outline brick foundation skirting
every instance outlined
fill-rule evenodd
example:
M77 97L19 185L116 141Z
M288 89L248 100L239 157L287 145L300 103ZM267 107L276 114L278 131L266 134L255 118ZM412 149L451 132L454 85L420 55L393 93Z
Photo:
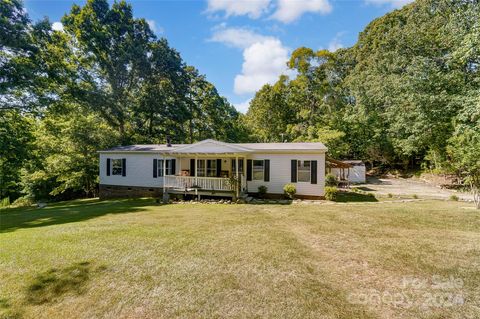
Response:
M148 197L161 198L163 194L163 188L159 187L151 187L129 186L109 185L103 184L99 184L99 198L102 199L125 198L135 198ZM324 199L324 196L304 195L300 195L298 194L294 197L298 199L317 200ZM284 194L278 194L268 193L264 195L266 199L280 199L284 198ZM248 195L257 196L257 193L250 193L250 191Z
M160 187L150 187L128 186L111 185L99 184L99 199L124 198L129 198L152 197L161 197L163 193L163 189Z

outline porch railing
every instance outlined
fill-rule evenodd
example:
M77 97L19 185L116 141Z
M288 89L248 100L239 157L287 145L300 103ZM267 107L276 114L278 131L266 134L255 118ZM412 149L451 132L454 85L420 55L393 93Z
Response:
M168 175L164 177L164 186L168 188L187 189L197 188L205 190L232 191L234 191L229 178L205 177L183 176L178 176Z

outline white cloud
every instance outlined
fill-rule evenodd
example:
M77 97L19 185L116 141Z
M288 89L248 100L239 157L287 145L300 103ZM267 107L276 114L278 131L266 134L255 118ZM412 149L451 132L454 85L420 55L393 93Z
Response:
M379 5L383 5L388 4L395 8L400 8L409 3L413 2L415 0L365 0L367 4Z
M341 41L341 37L343 36L344 32L338 32L335 37L329 42L328 49L330 52L334 52L338 50L339 49L344 47L343 43Z
M260 89L263 85L268 83L272 84L277 81L280 74L289 74L286 64L288 57L289 50L282 45L281 41L275 38L270 38L263 41L255 43L245 49L243 53L244 61L242 67L242 72L235 77L234 84L234 92L238 94L253 93Z
M52 29L56 31L62 31L62 32L64 31L63 24L60 22L54 22L52 25Z
M146 19L146 21L153 33L157 33L160 34L164 32L164 29L161 27L157 26L156 22L154 20Z
M255 19L258 18L267 10L271 0L248 0L244 1L236 0L208 0L208 5L207 12L225 11L226 16L234 16L247 15L251 18Z
M332 10L332 6L328 0L278 0L278 6L276 11L271 17L284 23L290 23L296 20L300 17L305 13L310 12L324 14L329 14Z
M289 58L289 49L283 45L279 39L273 36L265 36L245 28L228 28L225 23L213 28L213 36L207 41L219 42L231 47L239 48L243 50L243 61L241 73L236 75L234 81L234 92L237 94L250 94L255 92L261 88L266 83L272 84L276 82L281 74L293 75L293 72L287 68L287 62ZM239 109L247 109L248 101L235 105Z
M238 111L245 114L248 110L250 105L251 99L249 99L245 101L237 104L234 104L234 106L236 109Z
M212 36L208 41L219 42L225 44L229 46L245 49L254 44L260 42L273 38L258 34L250 30L243 28L226 28L224 24L215 28Z

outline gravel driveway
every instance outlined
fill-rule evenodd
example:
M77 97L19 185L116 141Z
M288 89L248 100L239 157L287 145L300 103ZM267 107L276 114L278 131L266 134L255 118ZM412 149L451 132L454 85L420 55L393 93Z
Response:
M384 178L368 177L366 184L354 185L359 189L376 194L383 195L393 194L394 195L411 196L416 195L420 198L427 198L448 199L452 195L456 195L462 200L473 200L472 194L445 189L417 180L400 178Z

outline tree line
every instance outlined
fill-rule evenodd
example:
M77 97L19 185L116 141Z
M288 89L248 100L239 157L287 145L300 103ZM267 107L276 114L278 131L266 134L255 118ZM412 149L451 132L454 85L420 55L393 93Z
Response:
M55 31L47 19L35 23L30 20L21 0L2 0L0 5L0 198L9 197L12 201L19 197L42 199L61 199L82 196L94 196L98 185L98 150L120 145L143 143L164 143L167 135L177 143L188 143L208 138L230 141L242 141L248 137L239 113L235 109L197 69L185 63L178 52L169 45L166 39L156 37L145 20L134 18L131 5L124 1L116 2L110 6L106 0L89 0L83 7L75 5L62 19L63 30Z
M287 66L295 72L295 77L282 76L272 85L266 85L256 93L245 116L240 115L195 68L186 64L176 50L170 47L166 39L156 37L144 19L134 18L131 5L122 0L109 5L106 0L88 0L84 6L74 5L62 19L63 31L54 31L48 19L33 23L24 9L21 0L2 0L0 8L0 198L53 198L62 199L80 196L94 196L98 185L98 150L113 146L140 143L164 143L167 134L177 143L189 143L208 138L234 142L320 141L327 144L331 157L361 159L374 166L407 168L412 167L455 174L474 189L480 206L480 4L478 0L418 0L371 22L360 35L354 46L332 52L301 47L292 53Z
M417 0L370 23L360 35L356 44L351 47L333 52L302 47L293 51L288 66L297 73L293 79L282 75L275 84L265 86L255 94L245 119L248 127L263 141L321 141L327 144L331 157L361 159L374 165L389 168L423 168L436 172L456 174L476 192L477 205L480 205L480 110L480 5L478 0Z

